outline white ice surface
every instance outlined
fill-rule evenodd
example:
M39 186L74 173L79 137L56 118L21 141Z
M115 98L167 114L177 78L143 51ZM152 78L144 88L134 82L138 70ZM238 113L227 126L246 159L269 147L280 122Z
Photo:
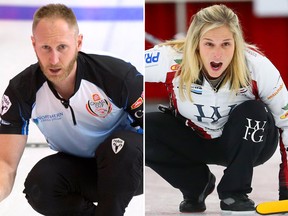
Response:
M184 214L179 212L179 204L182 200L182 196L179 191L171 186L150 168L146 167L145 170L145 216L156 216L160 215L167 216L189 216L187 215L196 216L204 215L215 216L226 216L231 214L220 211L220 202L216 190L212 194L207 197L206 202L207 210L203 213L196 213L192 214L186 213ZM256 205L262 202L276 200L278 199L278 177L280 157L280 151L277 149L273 157L268 162L255 168L254 171L252 186L253 190L249 197L255 201ZM220 179L223 174L224 167L212 165L210 169L216 177L216 184L218 184ZM253 216L259 215L256 213L249 213L247 214L235 213L232 215L246 215ZM284 215L282 214L274 214L277 215Z

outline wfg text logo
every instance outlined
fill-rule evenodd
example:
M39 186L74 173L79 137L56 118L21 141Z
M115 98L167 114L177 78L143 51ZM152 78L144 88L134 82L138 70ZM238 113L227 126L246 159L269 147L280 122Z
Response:
M246 127L246 131L244 136L243 139L247 140L251 140L255 143L263 142L263 138L264 134L265 126L267 122L268 121L260 121L254 120L247 118L246 118L248 123Z

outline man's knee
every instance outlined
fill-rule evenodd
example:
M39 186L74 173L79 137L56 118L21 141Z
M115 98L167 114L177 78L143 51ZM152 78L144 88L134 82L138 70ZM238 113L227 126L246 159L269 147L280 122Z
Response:
M57 176L56 176L50 171L54 169L51 166L50 159L51 158L47 157L39 161L32 169L29 173L26 179L24 184L25 188L23 192L23 193L27 194L25 196L30 205L38 212L44 214L45 214L47 209L51 208L51 206L49 206L50 202L51 201L49 196L50 196L53 191L55 191L56 187L55 183L52 182L58 181L57 180Z
M117 131L108 137L98 148L95 153L97 162L101 163L103 159L107 158L107 163L115 163L119 165L119 161L126 163L134 163L136 158L140 159L139 160L138 162L142 162L143 156L143 136L144 135L129 131Z
M136 191L142 181L143 175L143 136L140 134L128 131L118 131L107 138L98 148L96 152L96 157L98 169L98 190L109 190L109 192L119 192ZM108 187L101 187L102 184Z

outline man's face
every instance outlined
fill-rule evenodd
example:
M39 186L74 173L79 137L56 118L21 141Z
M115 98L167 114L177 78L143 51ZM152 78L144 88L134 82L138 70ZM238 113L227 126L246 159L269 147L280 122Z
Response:
M77 67L76 62L78 51L80 51L82 43L82 35L77 35L76 31L73 27L69 27L68 23L64 20L59 18L53 18L49 19L47 18L41 20L36 27L31 38L33 46L39 62L41 69L48 80L55 84L62 81L72 73L70 72L75 72Z

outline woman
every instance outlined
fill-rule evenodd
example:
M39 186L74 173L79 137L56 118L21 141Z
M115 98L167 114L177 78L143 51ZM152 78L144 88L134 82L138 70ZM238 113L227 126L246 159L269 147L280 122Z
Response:
M231 211L254 211L255 203L246 195L252 191L251 184L254 167L267 161L273 154L277 146L279 134L277 127L281 129L282 138L280 144L284 153L288 145L287 134L288 119L286 117L288 101L288 92L278 71L269 60L258 51L256 47L245 43L237 15L230 9L223 5L214 5L201 10L195 15L184 40L169 41L146 51L146 67L145 76L146 82L162 82L166 84L169 95L170 103L169 107L159 107L162 112L147 113L145 121L146 126L146 165L154 170L174 187L179 189L183 195L184 200L180 203L180 212L201 212L206 210L205 199L215 189L215 176L211 173L207 164L214 164L226 166L225 172L217 187L221 209ZM286 182L287 171L285 166L281 166L280 177L280 182ZM280 185L280 199L286 199L285 188Z

